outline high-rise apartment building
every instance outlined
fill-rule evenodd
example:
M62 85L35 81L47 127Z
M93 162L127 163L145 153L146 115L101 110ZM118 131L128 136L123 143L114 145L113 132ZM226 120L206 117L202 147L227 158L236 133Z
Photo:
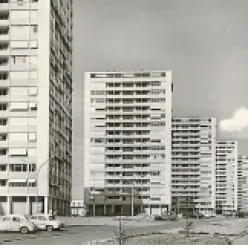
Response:
M238 180L237 182L238 176L237 174L238 170L238 145L237 141L218 141L216 147L216 214L230 214L237 210L238 188Z
M137 213L143 211L155 214L170 208L171 200L170 184L171 180L171 127L172 105L172 84L170 71L139 71L135 72L109 72L85 73L84 90L84 163L85 175L84 182L86 191L85 200L91 215L108 215Z
M244 212L248 212L248 156L239 156L238 159L238 208L239 210Z
M174 117L172 121L172 180L171 184L172 200L172 209L182 214L192 213L196 211L203 213L210 214L214 213L215 203L215 160L216 138L216 118L210 118L188 117L186 118L178 117Z
M41 212L55 211L59 214L70 214L71 178L71 127L72 109L71 105L72 85L72 1L68 0L0 0L0 7L0 214L11 213L27 214Z

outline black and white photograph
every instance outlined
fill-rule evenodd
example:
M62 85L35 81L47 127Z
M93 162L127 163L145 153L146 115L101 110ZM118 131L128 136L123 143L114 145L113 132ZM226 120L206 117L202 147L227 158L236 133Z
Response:
M248 22L248 0L0 0L0 245L8 246L31 245L79 245L83 246L156 245L170 246L197 245L248 245Z

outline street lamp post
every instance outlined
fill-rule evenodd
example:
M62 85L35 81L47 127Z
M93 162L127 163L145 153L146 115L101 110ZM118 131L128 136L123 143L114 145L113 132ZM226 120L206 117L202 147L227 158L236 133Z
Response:
M44 165L49 161L55 157L54 155L52 156L43 162L39 167L36 174L36 185L37 189L36 200L35 199L36 203L36 212L38 215L38 203L39 195L38 186L39 188L38 184L39 186L38 180L39 174Z
M133 188L133 183L131 186L131 214L132 218L134 214L134 201Z

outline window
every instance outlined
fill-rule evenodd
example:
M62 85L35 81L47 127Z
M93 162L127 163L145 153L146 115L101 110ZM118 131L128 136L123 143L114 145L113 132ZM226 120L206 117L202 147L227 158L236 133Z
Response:
M46 220L46 217L44 216L38 216L38 220Z
M103 95L106 93L102 90L95 90L97 91L92 90L91 93L91 95Z
M57 218L53 215L51 215L50 217L49 215L49 220L55 220Z
M0 88L0 95L7 95L8 93L8 89L6 88Z
M11 56L11 63L14 64L28 64L28 56Z
M30 187L36 187L36 182L29 182L28 185Z
M3 156L7 154L7 150L5 149L0 149L0 156Z
M5 187L6 185L6 180L0 180L0 187Z
M10 171L15 172L26 172L27 170L27 164L10 164L9 167L10 167Z
M37 103L35 102L30 102L29 105L30 110L37 110Z
M21 222L20 217L16 216L14 216L12 220L14 222L20 222L20 220Z
M31 29L33 33L37 33L38 31L38 25L32 25L31 28L33 29Z
M153 86L161 86L161 82L159 81L155 81L150 84Z
M0 141L6 141L7 139L7 135L5 134L0 134Z
M7 169L7 165L0 165L0 171L6 171Z
M7 124L7 119L0 119L0 126L6 126Z
M28 186L27 182L9 182L9 187L27 187ZM37 185L34 183L29 183L29 187L34 187Z
M23 0L17 0L17 4L19 5L23 5Z
M8 74L6 73L0 73L0 80L4 80L8 79Z
M7 216L5 218L4 216L2 220L6 222L11 221L11 217Z
M29 171L32 172L36 171L36 164L29 164Z
M4 111L7 110L7 104L1 103L0 106L0 111Z

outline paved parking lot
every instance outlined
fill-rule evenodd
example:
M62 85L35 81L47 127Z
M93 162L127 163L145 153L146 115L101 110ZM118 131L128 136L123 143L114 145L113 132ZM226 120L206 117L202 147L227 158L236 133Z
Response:
M84 242L92 240L96 237L100 239L107 238L113 235L114 227L108 227L110 226L105 227L101 226L101 227L79 226L73 226L75 227L70 227L62 231L56 231L52 232L42 231L32 234L28 234L24 235L19 233L8 233L0 234L0 240L1 244L8 245L6 244L15 245L40 245L38 244L45 245L70 245L68 244L74 245L78 244L79 245Z
M71 226L62 231L46 232L48 231L40 231L34 234L28 234L24 235L19 233L6 233L0 234L0 244L21 245L80 245L83 243L96 239L106 239L114 236L115 231L117 230L116 226L118 223L118 221L112 222L116 225L97 225L91 226L88 220L88 225L80 226ZM179 228L183 226L186 220L181 220L178 222L172 222L156 221L156 225L148 225L144 222L145 223L140 222L138 226L134 226L131 221L124 221L123 226L127 233L150 233L156 231L162 230L162 229L166 230L175 228ZM207 222L215 221L212 219L210 220L193 220L195 225L201 225ZM93 220L96 222L96 219Z

